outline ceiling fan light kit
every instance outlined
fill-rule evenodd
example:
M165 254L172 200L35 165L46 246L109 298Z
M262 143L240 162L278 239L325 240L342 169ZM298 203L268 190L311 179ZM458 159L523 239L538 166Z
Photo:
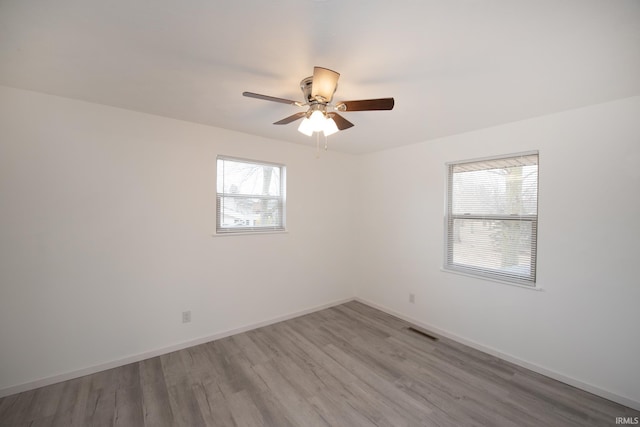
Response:
M313 132L322 132L326 137L336 132L339 130L334 120L326 115L326 107L320 104L315 104L310 107L309 111L305 113L305 117L298 128L298 131L308 136L312 136Z
M326 137L339 131L345 130L355 125L336 112L391 110L394 106L394 98L386 98L350 101L343 101L336 104L332 104L333 96L337 88L337 84L340 74L332 70L315 66L313 76L305 77L299 85L303 93L305 102L296 101L248 92L243 92L243 96L275 102L284 103L300 107L309 106L307 111L294 114L274 123L276 125L284 125L300 119L304 119L299 126L298 131L308 136L312 136L314 132L322 132Z

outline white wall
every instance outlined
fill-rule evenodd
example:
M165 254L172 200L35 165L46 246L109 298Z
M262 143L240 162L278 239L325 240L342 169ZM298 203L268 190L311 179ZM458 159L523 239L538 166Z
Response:
M484 348L553 373L640 404L640 282L633 274L640 250L640 101L637 97L357 157L329 151L318 161L310 148L194 124L0 86L0 392L27 383L144 354L356 296L371 303ZM545 291L538 292L442 272L445 162L535 149L540 150L539 248L538 283ZM288 234L211 237L215 227L215 160L217 153L283 163L288 167ZM192 310L193 323L181 324L183 310ZM408 304L408 293L416 294L416 304ZM340 211L326 208L336 203L344 207Z
M358 159L362 168L359 245L361 276L356 293L359 298L496 352L631 400L640 406L640 282L637 271L640 253L640 96L367 155ZM544 290L539 292L443 272L443 226L445 179L445 162L526 151L538 149L540 153L539 195L538 283ZM408 302L408 293L416 294L415 305Z
M353 156L327 151L318 161L312 148L184 122L0 86L0 390L25 383L115 361L352 297L354 280L352 223L350 175ZM215 158L219 154L283 163L287 166L288 234L212 237L215 227ZM192 324L181 324L181 311L192 310ZM334 203L341 203L342 210L327 209Z

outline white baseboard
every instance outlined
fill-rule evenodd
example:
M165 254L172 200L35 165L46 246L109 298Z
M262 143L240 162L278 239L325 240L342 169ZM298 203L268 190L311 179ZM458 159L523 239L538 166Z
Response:
M490 347L481 344L417 320L401 313L378 304L356 296L355 300L376 309L399 318L457 342L494 356L519 366L564 383L636 410L640 410L640 402L634 400L617 394L585 382L569 377L565 375L519 358Z
M211 335L189 340L165 347L129 356L116 360L56 375L51 376L28 382L0 389L0 398L22 392L77 378L110 369L122 366L187 348L266 326L283 321L308 314L345 303L355 299L351 297L323 304L269 319L259 322L228 330Z

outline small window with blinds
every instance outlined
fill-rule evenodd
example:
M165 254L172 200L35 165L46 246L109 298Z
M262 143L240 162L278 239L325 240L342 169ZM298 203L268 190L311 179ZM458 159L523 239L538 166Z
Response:
M276 164L218 156L217 161L217 225L216 230L218 234L236 233L285 231L285 166Z
M538 179L538 152L532 152L506 157L451 163L447 164L447 191L445 269L496 280L535 287L536 277L536 254Z

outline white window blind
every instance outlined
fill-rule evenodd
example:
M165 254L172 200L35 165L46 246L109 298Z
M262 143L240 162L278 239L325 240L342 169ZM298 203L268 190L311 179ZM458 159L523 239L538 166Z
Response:
M538 153L527 153L508 157L453 163L448 164L448 179L446 228L445 269L535 287L536 275L538 175Z
M285 166L262 162L224 157L217 157L217 233L281 231L285 229Z

